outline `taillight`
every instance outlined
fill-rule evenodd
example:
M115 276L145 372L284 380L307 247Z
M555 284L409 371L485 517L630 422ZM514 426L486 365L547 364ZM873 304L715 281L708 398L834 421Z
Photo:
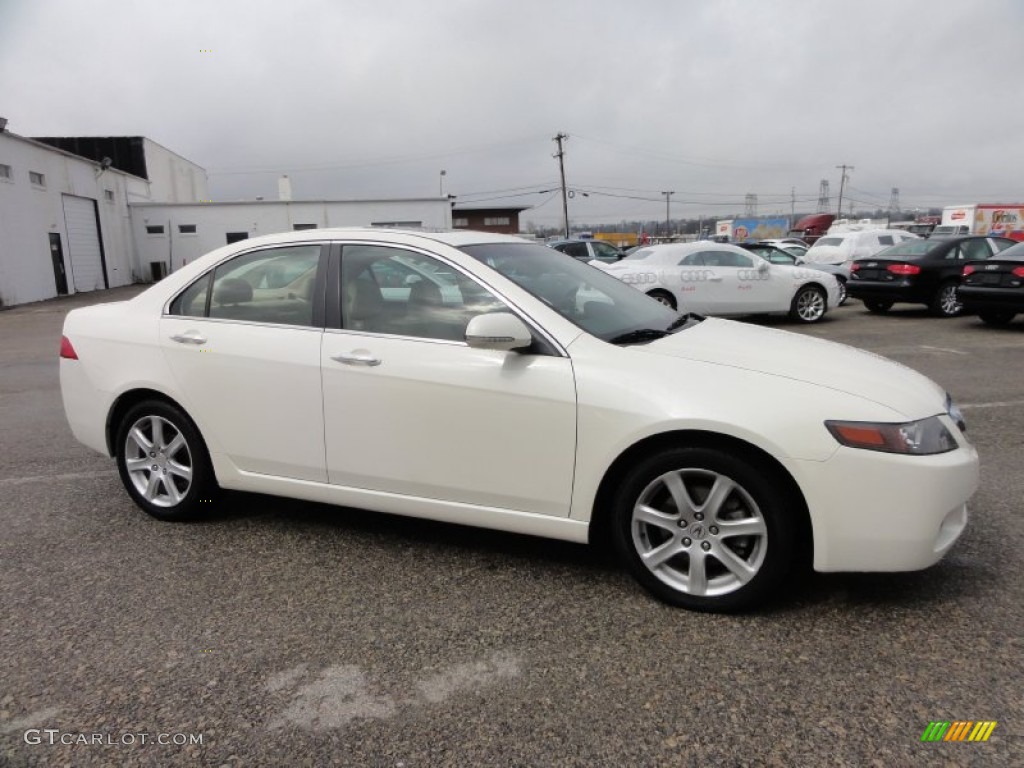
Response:
M70 341L66 336L62 336L60 348L60 358L73 360L77 360L78 357Z
M850 268L851 272L856 272L860 270L861 269L861 265L855 262L856 263L851 264Z
M1012 269L1012 275L1019 277L1024 278L1024 266Z
M921 269L919 266L911 264L892 264L887 266L887 271L897 275L915 275L920 273Z
M963 268L962 276L967 277L976 271L976 268L970 265L968 265Z

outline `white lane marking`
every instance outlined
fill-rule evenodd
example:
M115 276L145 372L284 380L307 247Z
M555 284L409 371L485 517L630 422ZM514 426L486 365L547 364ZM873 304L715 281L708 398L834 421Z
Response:
M18 485L42 482L54 482L82 480L116 474L115 470L99 470L91 472L69 473L60 474L27 476L11 478L0 478L0 486Z
M967 355L968 353L964 351L956 349L939 347L926 345L918 345L922 349L962 355Z
M1012 400L1010 401L1002 401L983 403L973 403L957 404L961 410L968 409L996 408L1024 406L1024 400Z

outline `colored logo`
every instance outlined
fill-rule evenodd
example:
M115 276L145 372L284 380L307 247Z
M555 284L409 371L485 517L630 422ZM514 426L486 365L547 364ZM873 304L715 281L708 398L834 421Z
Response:
M922 742L952 741L973 741L982 742L988 740L997 724L997 721L931 721L920 737Z
M951 220L958 220L966 218L966 211L960 210L954 211L951 215Z

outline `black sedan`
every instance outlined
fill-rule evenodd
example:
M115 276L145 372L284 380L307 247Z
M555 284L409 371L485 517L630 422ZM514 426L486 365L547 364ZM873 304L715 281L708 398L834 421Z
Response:
M862 300L869 311L876 313L885 313L897 302L926 304L936 316L949 317L959 315L964 309L958 294L963 268L966 262L986 260L1015 244L1014 240L998 237L969 236L944 239L913 239L888 248L870 257L854 261L851 267L851 277L847 289L850 296Z
M981 320L987 324L998 326L1009 324L1017 313L1024 313L1024 243L1020 243L989 260L969 262L963 268L961 285L959 295L967 310L978 313Z

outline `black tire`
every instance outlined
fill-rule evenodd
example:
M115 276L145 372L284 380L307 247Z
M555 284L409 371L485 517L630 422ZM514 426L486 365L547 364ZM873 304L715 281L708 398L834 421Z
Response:
M197 518L210 508L218 490L208 453L200 433L188 416L175 406L160 400L147 400L132 407L123 417L117 431L115 446L117 464L121 480L129 494L139 507L152 516L165 521L179 521Z
M677 310L677 303L675 297L670 292L659 289L655 289L648 292L647 295L665 305L669 307L673 310Z
M890 301L868 300L866 299L862 301L868 311L874 314L887 314L895 302Z
M978 315L982 322L988 325L996 327L1002 327L1011 323L1015 317L1016 313L1009 311L981 311Z
M846 285L847 281L843 278L837 276L837 280L840 290L839 299L836 306L844 306L849 298Z
M963 304L957 296L959 285L957 281L947 280L940 284L929 306L932 314L939 317L956 317L963 313Z
M769 467L716 449L699 447L682 447L662 451L638 463L625 478L613 498L611 537L620 558L638 582L654 596L673 606L708 612L730 612L752 607L776 591L797 559L800 536L798 511ZM727 533L728 527L743 524L750 534ZM688 511L680 513L675 500L678 496ZM664 561L648 565L652 558ZM651 509L658 513L653 523Z
M791 303L790 317L800 323L809 324L820 322L824 317L827 311L827 296L823 289L815 285L805 285L798 290Z

